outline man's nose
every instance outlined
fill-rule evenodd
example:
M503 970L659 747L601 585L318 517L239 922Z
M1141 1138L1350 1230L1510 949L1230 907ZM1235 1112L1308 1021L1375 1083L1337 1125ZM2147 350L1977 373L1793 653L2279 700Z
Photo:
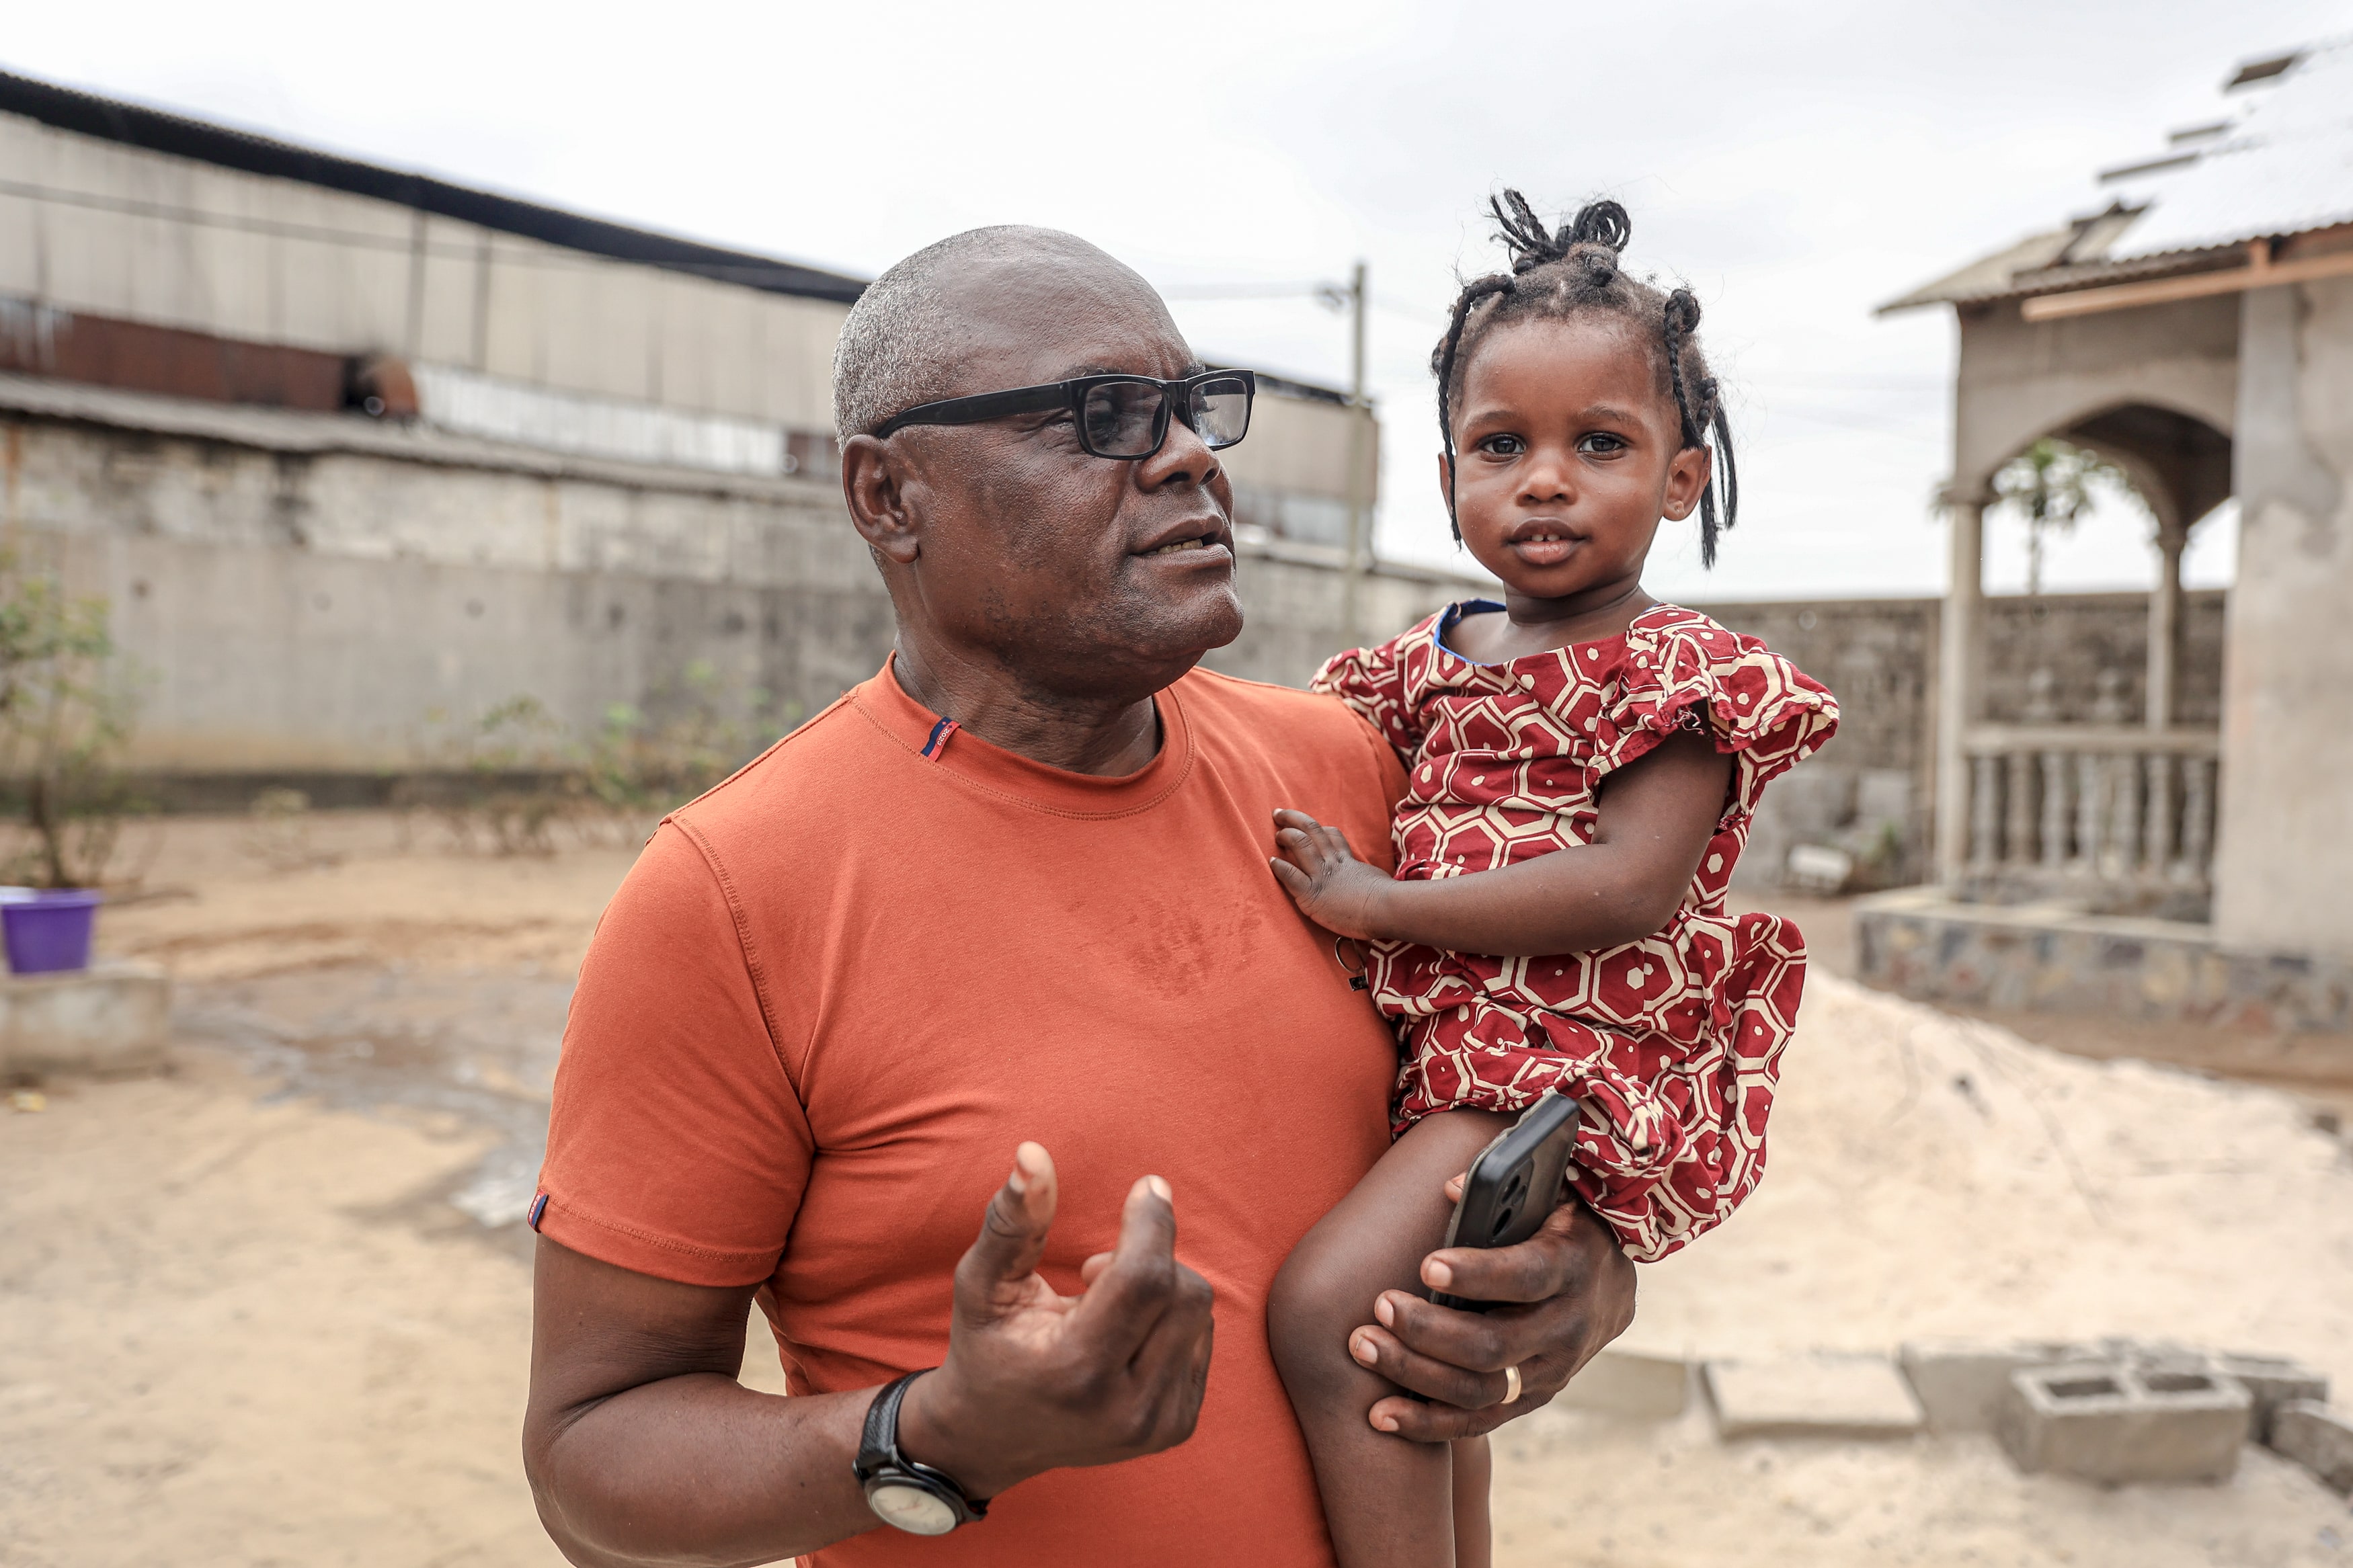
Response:
M1150 489L1177 486L1204 487L1218 476L1221 467L1215 454L1198 433L1172 414L1166 437L1158 451L1136 462L1135 481L1140 489Z

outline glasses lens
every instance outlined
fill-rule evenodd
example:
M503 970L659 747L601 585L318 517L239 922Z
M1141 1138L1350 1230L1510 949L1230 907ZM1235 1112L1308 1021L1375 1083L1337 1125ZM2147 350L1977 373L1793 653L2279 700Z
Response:
M1087 448L1104 458L1142 458L1155 450L1166 427L1166 394L1156 383L1138 381L1100 384L1087 390L1082 406L1083 429Z
M1241 442L1248 430L1250 413L1250 385L1240 378L1213 380L1200 384L1193 392L1193 418L1189 422L1208 447L1218 450Z

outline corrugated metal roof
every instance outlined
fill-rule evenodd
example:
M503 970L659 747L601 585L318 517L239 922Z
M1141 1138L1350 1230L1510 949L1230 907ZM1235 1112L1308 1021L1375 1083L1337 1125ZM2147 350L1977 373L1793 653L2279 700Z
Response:
M2247 106L2226 132L2196 144L2188 161L2105 181L2127 205L2146 207L2142 216L2109 252L2110 259L2121 261L2238 244L2266 237L2286 237L2353 221L2353 39L2307 48L2287 69L2243 87Z
M2242 259L2237 246L2353 224L2353 37L2323 42L2243 66L2226 89L2229 118L2176 133L2168 147L2099 177L2108 210L1989 255L1881 308L1889 311L1939 302L1967 303L2093 286Z

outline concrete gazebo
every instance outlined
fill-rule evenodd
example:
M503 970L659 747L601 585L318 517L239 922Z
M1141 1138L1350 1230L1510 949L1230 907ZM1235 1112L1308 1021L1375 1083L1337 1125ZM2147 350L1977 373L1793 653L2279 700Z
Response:
M1952 474L1945 493L1952 566L1940 631L1934 885L1867 900L1859 916L1866 972L1905 991L1949 999L2327 1028L2353 1028L2353 40L2340 40L2242 65L2214 121L2175 132L2156 156L2102 174L2100 210L1984 258L1883 308L1954 307L1959 331ZM2154 514L2157 563L2141 710L2078 718L1986 712L1982 535L1996 471L2046 436L2089 447L2124 468ZM2176 723L2181 554L2193 528L2233 497L2242 518L2236 582L2229 597L2220 731Z

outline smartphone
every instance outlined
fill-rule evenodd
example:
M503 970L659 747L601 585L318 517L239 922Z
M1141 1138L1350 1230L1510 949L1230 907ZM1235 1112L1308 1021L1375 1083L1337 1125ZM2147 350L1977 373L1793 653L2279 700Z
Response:
M1580 1116L1579 1103L1555 1091L1547 1091L1525 1110L1516 1122L1491 1141L1470 1163L1460 1199L1446 1233L1445 1247L1491 1247L1514 1245L1531 1238L1560 1201L1567 1167L1574 1146ZM1439 1305L1472 1311L1492 1305L1434 1291L1430 1299Z

